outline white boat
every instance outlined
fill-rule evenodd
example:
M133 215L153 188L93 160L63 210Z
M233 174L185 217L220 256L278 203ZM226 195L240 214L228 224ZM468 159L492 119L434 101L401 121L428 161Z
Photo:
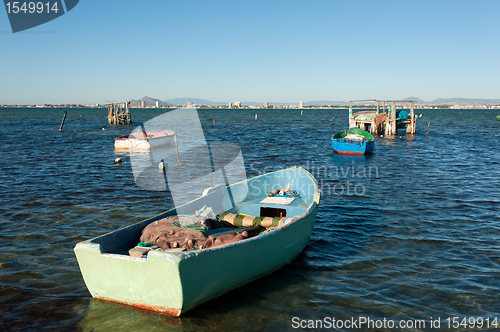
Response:
M155 146L172 143L174 136L174 132L170 130L164 130L162 131L154 131L144 132L138 131L131 134L122 136L115 138L115 142L114 145L115 149L125 149L146 150L150 150L153 143Z

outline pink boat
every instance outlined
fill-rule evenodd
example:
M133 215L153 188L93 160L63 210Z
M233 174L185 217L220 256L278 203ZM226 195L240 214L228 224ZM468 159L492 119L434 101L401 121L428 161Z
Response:
M174 131L168 130L164 130L162 131L136 132L134 132L130 135L126 135L115 138L115 144L114 142L115 149L129 149L150 150L151 146L150 142L155 144L155 146L159 145L168 144L172 142L174 138Z

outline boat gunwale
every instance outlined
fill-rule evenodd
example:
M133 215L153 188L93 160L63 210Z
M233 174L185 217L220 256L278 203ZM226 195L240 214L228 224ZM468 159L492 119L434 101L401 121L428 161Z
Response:
M344 130L332 135L331 140L336 140L345 138L351 131L355 134L363 137L363 141L372 142L374 142L375 139L373 135L366 131L362 129L355 127L354 127Z
M145 138L139 138L134 136L135 132L125 135L124 135L114 138L115 142L117 140L131 140L133 139L141 141L145 141L159 139L171 137L175 136L175 133L171 132L170 134L168 131L153 131L149 132L145 132L147 134ZM152 134L153 133L157 133L161 134L160 136L152 137L147 137L148 134ZM143 132L139 132L142 133L144 133Z

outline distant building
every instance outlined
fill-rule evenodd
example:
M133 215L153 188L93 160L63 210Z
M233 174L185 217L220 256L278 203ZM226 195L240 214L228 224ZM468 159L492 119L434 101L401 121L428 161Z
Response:
M235 101L234 104L234 106L239 108L240 106L241 108L241 102L239 101Z
M187 103L187 107L192 107L193 106L193 102L192 101L188 101Z
M156 108L159 108L159 101L156 101Z
M303 108L303 102L301 99L299 102L299 108Z
M264 102L264 107L266 107L266 109L269 105L269 103L268 102Z
M143 100L141 100L141 108L145 108L145 101Z
M233 106L233 105L230 101L228 104L229 109L230 108L234 107Z

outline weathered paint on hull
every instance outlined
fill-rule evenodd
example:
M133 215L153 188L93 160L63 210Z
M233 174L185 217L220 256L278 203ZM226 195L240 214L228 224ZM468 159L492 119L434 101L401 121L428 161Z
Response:
M313 231L320 195L317 189L317 181L306 171L301 169L309 178L295 179L297 186L306 185L314 185L313 194L305 195L304 202L311 203L300 218L274 231L241 241L207 249L188 252L172 253L157 251L150 252L146 258L138 258L112 253L110 247L114 242L131 240L126 243L120 243L124 248L137 241L136 235L148 224L175 212L171 210L158 216L88 241L77 244L75 251L85 283L93 297L121 303L178 316L199 305L243 285L269 274L283 266L297 256L307 244ZM285 178L275 184L284 186L289 180ZM265 183L263 176L253 178ZM254 198L255 194L249 191L248 197ZM203 196L198 203L203 205Z
M338 151L334 149L334 152L341 155L364 155L364 152L345 151Z
M103 297L98 296L94 296L94 298L104 301L110 302L119 303L126 305L137 307L141 309L143 309L164 313L174 316L180 316L180 312L181 313L179 309L169 308L152 305L145 304L126 301L122 301L114 299Z

